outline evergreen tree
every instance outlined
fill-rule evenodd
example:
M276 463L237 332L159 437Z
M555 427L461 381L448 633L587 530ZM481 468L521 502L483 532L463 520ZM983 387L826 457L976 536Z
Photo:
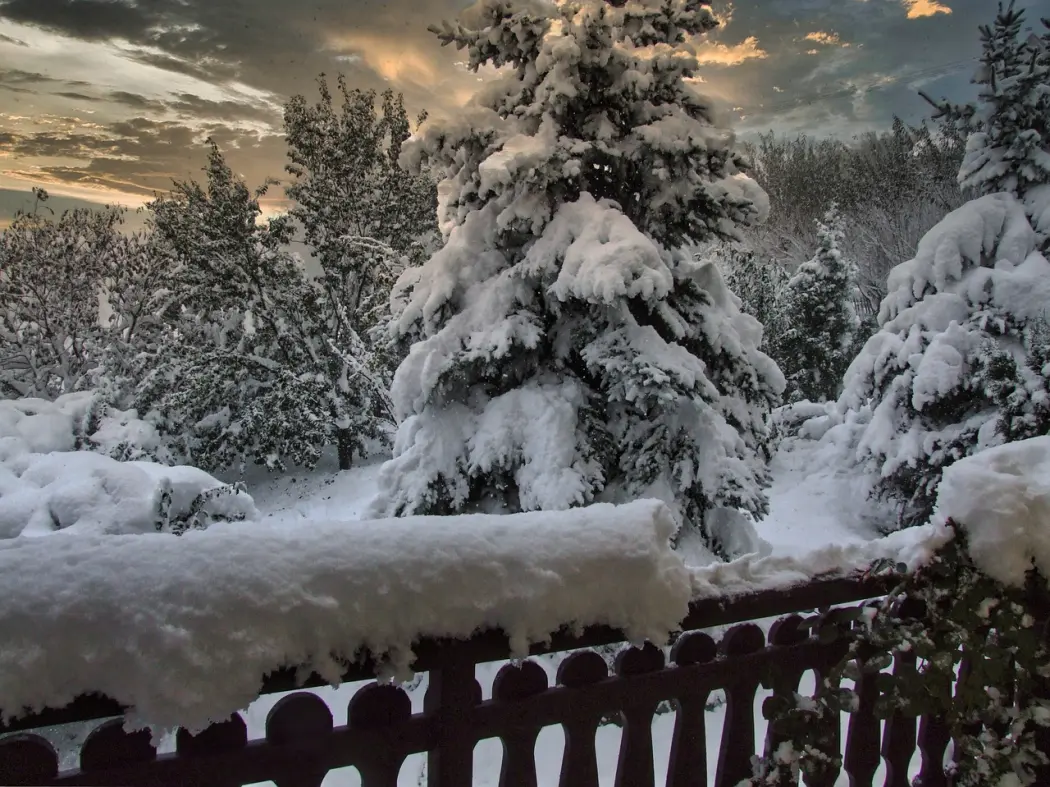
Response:
M301 94L293 97L285 107L285 127L290 163L285 167L295 180L286 187L286 194L295 202L289 214L301 225L322 269L321 281L329 293L328 302L343 307L345 321L368 346L372 344L373 329L386 322L390 289L403 267L420 264L437 245L435 184L427 174L407 172L398 165L401 147L412 131L402 96L389 90L382 94L378 113L376 92L348 89L342 76L336 81L342 104L337 108L323 74L319 80L320 100L311 106ZM343 318L331 317L335 343L343 343ZM391 373L399 357L391 356Z
M843 376L853 356L854 338L859 326L853 303L855 296L854 269L841 250L844 235L842 218L834 204L818 225L819 247L813 259L801 265L787 285L781 310L783 325L774 354L784 372L787 382L786 397L789 401L809 400L817 403L837 398Z
M936 118L967 135L966 153L959 174L959 183L982 194L1009 192L1026 201L1031 217L1038 201L1039 209L1045 209L1045 186L1050 183L1050 92L1046 89L1050 78L1050 60L1038 37L1021 38L1025 15L1011 1L1005 8L1001 2L994 25L981 27L982 50L981 67L973 81L979 86L978 103L959 106L927 99L937 108Z
M106 276L129 258L129 241L120 233L121 212L109 208L97 212L78 208L55 217L38 208L48 197L42 190L37 192L38 210L17 215L11 225L0 234L0 394L8 398L33 397L52 399L62 394L89 387L105 341L99 306Z
M759 517L767 511L766 418L784 383L773 361L759 351L761 325L740 310L715 264L694 261L695 244L714 238L739 238L738 227L760 217L765 195L745 174L730 133L714 124L712 105L687 83L699 66L683 42L716 25L708 6L696 0L669 0L657 8L645 5L569 7L542 0L518 6L503 0L484 0L472 9L472 25L446 23L435 31L443 42L466 50L469 67L502 66L506 74L455 119L427 125L401 158L416 169L428 163L443 170L439 223L449 229L444 247L421 267L402 274L393 294L395 336L416 342L395 375L392 394L401 419L393 459L382 468L377 515L561 509L591 502L657 496L671 504L685 526L702 534L714 551L726 555L731 539L716 530L741 508Z
M941 116L968 129L967 153L960 171L960 183L986 193L949 214L922 238L914 258L896 267L889 276L889 293L880 307L878 330L849 369L838 409L855 413L864 425L858 437L856 456L877 474L876 492L900 505L900 525L922 524L931 515L942 470L960 458L1006 440L1032 435L1045 427L1040 378L1047 373L1041 327L1050 297L1050 265L1040 250L1047 236L1034 226L1033 197L1047 187L1038 169L1047 152L1039 153L1033 108L1038 109L1046 94L1018 89L1040 61L1019 38L1022 16L1011 6L1000 10L994 27L982 27L983 63L979 108L940 106Z
M154 231L174 262L173 286L180 314L137 391L136 404L140 412L151 412L174 442L178 453L205 468L239 467L250 461L281 470L287 463L314 466L326 445L337 445L341 467L348 467L355 452L363 452L367 441L379 437L389 404L384 387L377 381L374 361L352 328L344 325L341 347L331 339L330 321L345 319L345 310L306 274L299 260L284 250L293 230L287 215L261 223L259 202L267 187L251 192L232 172L214 143L209 156L207 189L194 182L176 183L173 193L152 203Z

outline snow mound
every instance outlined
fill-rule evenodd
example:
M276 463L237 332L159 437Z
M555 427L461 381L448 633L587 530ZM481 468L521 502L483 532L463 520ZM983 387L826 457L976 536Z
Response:
M667 508L652 500L622 506L600 505L564 512L497 516L421 517L357 523L314 522L306 529L298 522L221 523L182 536L100 537L59 533L51 538L0 542L0 707L6 714L67 704L80 694L98 691L132 708L131 726L187 727L194 731L251 704L266 673L283 666L301 665L338 684L342 671L339 658L352 658L362 647L387 660L398 674L406 675L412 642L419 637L466 637L482 627L502 627L518 656L565 624L606 624L623 630L633 640L664 640L688 612L690 573L668 544L675 524Z
M125 456L142 455L142 446L149 446L155 435L153 428L130 413L114 411L97 418L89 418L94 396L89 392L75 392L51 402L38 399L0 400L0 539L45 535L60 530L86 535L139 534L201 525L217 519L239 520L259 517L251 497L194 467L169 467L147 461L119 462L110 455L75 448L88 446L108 454L117 452ZM91 436L85 437L84 423L99 427Z
M950 519L966 530L969 538L969 552L976 565L989 576L1007 585L1023 586L1026 572L1034 565L1046 576L1050 576L1050 436L1043 436L994 447L960 460L945 470L939 488L934 522L943 523Z
M160 437L154 425L139 418L135 410L124 411L100 405L93 391L79 391L63 395L52 401L34 398L0 400L0 438L13 438L19 441L27 451L37 453L74 450L84 448L118 458L131 459L156 457L164 453Z

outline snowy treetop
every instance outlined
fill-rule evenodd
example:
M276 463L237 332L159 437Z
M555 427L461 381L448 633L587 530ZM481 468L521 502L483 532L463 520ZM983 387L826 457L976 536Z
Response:
M708 7L694 0L652 4L629 3L625 8L559 5L552 2L509 3L504 0L480 0L456 22L434 30L442 41L467 51L469 67L505 67L503 75L477 94L468 109L453 118L431 120L404 148L401 163L417 168L427 161L446 170L439 208L442 227L462 223L470 212L492 201L498 204L499 227L538 234L560 204L587 190L597 199L613 198L635 223L662 241L702 240L711 234L734 236L736 225L762 219L769 204L755 183L741 174L742 161L733 150L733 136L717 117L712 104L684 80L697 74L699 64L685 37L702 34L716 25Z
M985 196L967 203L949 214L920 241L915 257L893 269L888 278L888 294L881 306L879 318L882 324L894 319L928 294L951 291L979 302L984 299L979 293L995 287L997 281L1009 282L1009 272L1024 264L1037 247L1037 236L1029 221L1023 204L1011 194L1002 193ZM976 267L985 269L979 277L969 276ZM968 286L961 293L958 286L965 278ZM1039 265L1036 260L1029 265Z

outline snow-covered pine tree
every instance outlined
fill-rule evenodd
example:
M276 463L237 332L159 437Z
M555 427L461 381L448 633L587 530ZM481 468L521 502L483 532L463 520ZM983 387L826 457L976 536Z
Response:
M17 215L11 225L0 234L0 395L8 398L37 397L52 399L59 395L88 387L105 341L100 316L100 298L106 273L126 255L128 240L120 233L121 212L109 208L97 211L77 209L53 217L47 209ZM39 191L38 202L46 201L46 193Z
M409 173L397 164L403 142L410 136L411 127L402 96L388 89L381 95L378 112L376 92L348 88L342 76L336 81L341 103L337 108L323 74L319 80L320 101L311 106L303 95L294 96L286 105L284 118L290 163L285 167L294 179L285 189L294 204L289 214L303 227L306 243L313 250L322 270L321 281L330 294L329 304L339 304L349 325L370 347L378 327L386 324L391 286L405 266L420 264L439 244L436 222L436 186L426 173ZM332 339L338 346L344 345L342 319L331 316ZM391 374L403 355L391 351L388 358Z
M967 135L966 153L959 174L959 184L980 194L1008 192L1016 195L1024 202L1045 250L1050 231L1050 92L1050 55L1037 36L1022 37L1024 11L1014 7L1014 0L1005 6L1000 1L995 23L981 27L982 52L980 69L973 80L979 86L978 103L958 106L924 96L937 110L935 117Z
M822 221L817 222L818 249L814 257L799 267L786 286L781 307L782 326L774 353L786 378L786 399L791 402L806 400L821 402L837 398L844 374L853 357L854 339L859 326L853 303L856 297L854 265L843 254L844 222L836 206L832 204Z
M287 215L260 223L260 201L266 186L253 193L233 173L214 143L209 154L207 189L194 182L177 183L171 195L152 202L153 228L177 266L172 285L180 311L169 341L165 342L137 393L136 409L157 419L183 456L206 468L238 467L253 461L279 470L289 462L312 467L326 445L337 445L342 467L381 429L381 412L389 410L385 388L376 382L371 357L351 329L346 330L347 345L337 348L328 336L329 319L341 319L344 312L329 302L325 291L308 277L300 261L284 248L292 233Z
M657 496L671 504L685 527L701 533L716 552L728 553L734 533L717 531L738 519L738 508L760 517L767 509L766 416L782 391L783 379L772 360L758 350L762 329L726 287L716 264L693 261L694 244L713 237L738 238L737 228L764 213L765 195L745 173L731 134L718 123L712 105L687 82L699 65L683 41L716 25L707 4L691 0L578 7L537 0L518 5L504 0L481 0L463 21L434 30L443 42L465 50L472 69L487 63L505 69L457 118L428 124L406 147L403 163L441 167L439 225L448 229L445 245L424 266L404 272L393 292L393 332L416 342L395 375L392 395L401 420L393 458L383 467L374 512L379 515L562 509L595 501Z
M879 310L880 330L868 341L847 372L839 410L870 414L858 437L857 456L878 477L876 492L899 506L899 526L924 523L931 515L942 470L958 459L1003 441L1002 405L1023 382L1018 367L1026 367L1025 361L1005 369L1002 362L1005 356L1025 358L1027 332L1042 319L1050 296L1050 265L1038 250L1037 237L1029 223L1022 203L1011 193L982 196L953 211L921 240L915 258L896 267L889 277L889 294Z
M1043 187L1021 153L1032 154L1033 126L1026 119L1035 95L1013 90L1033 61L1017 39L1022 19L1012 6L1001 8L994 28L982 28L984 63L980 109L941 107L941 114L951 121L968 123L967 153L960 171L960 182L979 190L1007 189L976 198L951 213L924 236L913 259L896 267L889 276L888 291L879 311L879 329L848 369L838 409L868 419L858 435L856 457L876 472L876 493L899 504L899 525L919 524L930 518L942 470L960 458L1025 433L1020 417L1036 410L1039 399L1033 367L1039 366L1036 336L1050 302L1050 266L1040 249L1046 237L1031 224L1033 194Z

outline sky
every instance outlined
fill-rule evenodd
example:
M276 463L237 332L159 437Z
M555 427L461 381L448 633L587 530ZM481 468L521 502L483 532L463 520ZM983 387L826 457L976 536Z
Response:
M316 97L316 76L344 74L351 87L401 90L410 108L440 114L456 111L478 87L481 77L462 67L462 53L442 47L426 26L455 17L471 0L0 0L0 223L25 204L30 187L42 186L68 206L85 201L140 206L176 179L201 178L207 136L219 142L235 170L254 186L267 177L284 177L285 153L281 125L283 103L295 93ZM701 88L724 104L743 139L768 130L791 135L802 133L846 139L869 130L888 128L895 114L915 124L930 113L917 90L936 96L968 101L979 49L978 26L994 18L993 0L717 0L712 5L722 25L695 45L703 66ZM1050 14L1050 0L1018 0L1032 23ZM283 194L279 187L271 190L267 210L279 210Z

